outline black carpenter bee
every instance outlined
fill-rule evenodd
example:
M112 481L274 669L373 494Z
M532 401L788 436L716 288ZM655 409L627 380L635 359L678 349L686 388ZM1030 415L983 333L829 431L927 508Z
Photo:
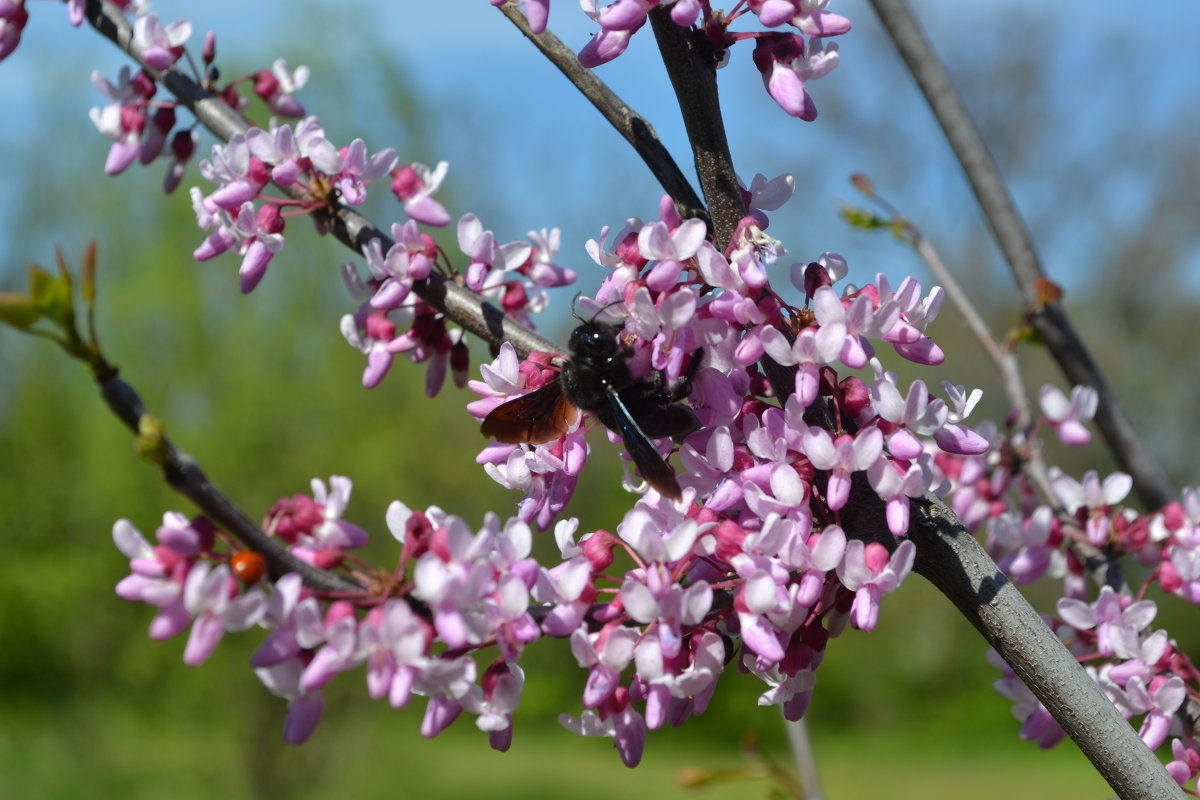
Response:
M689 394L692 378L701 361L702 349L694 352L687 373L669 386L661 372L640 379L632 376L627 363L633 352L619 343L620 327L591 320L576 327L568 340L572 358L565 362L558 379L522 396L510 400L493 409L482 423L481 433L505 444L542 444L563 436L576 421L581 410L593 414L602 424L621 435L624 445L646 482L664 496L679 499L682 493L673 471L651 442L651 438L682 437L701 427L691 408L679 402Z

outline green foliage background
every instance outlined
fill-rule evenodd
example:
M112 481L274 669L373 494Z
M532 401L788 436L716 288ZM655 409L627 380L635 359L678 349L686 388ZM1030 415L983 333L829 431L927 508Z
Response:
M762 685L730 668L709 711L684 729L652 732L642 768L626 771L606 741L576 739L557 728L556 714L577 711L583 676L562 642L539 642L525 658L528 680L512 753L495 755L467 718L433 742L419 738L420 703L399 713L367 700L360 672L332 684L326 715L311 743L297 750L279 743L284 704L261 689L246 665L261 633L228 637L202 668L181 665L182 639L158 644L143 635L151 610L119 601L111 589L127 570L108 534L113 520L124 516L151 533L165 509L193 511L133 454L129 436L106 411L86 373L47 344L2 331L0 340L0 547L0 797L356 797L369 795L683 797L672 778L681 766L742 767L756 763L740 746L752 735L773 758L788 759L779 714L754 703ZM23 260L52 261L52 242L62 242L72 262L90 237L99 239L99 320L107 356L217 484L254 516L280 496L305 491L312 475L349 474L356 484L349 518L376 532L367 560L387 564L395 554L381 521L389 501L438 505L474 521L517 500L484 478L472 459L482 442L464 408L466 394L449 389L433 402L423 396L423 370L399 361L381 388L361 390L361 356L344 345L336 321L351 305L334 268L350 255L293 220L286 249L252 297L237 294L235 258L196 265L188 255L200 240L184 193L160 204L157 167L97 182L104 142L80 127L76 108L33 107L34 127L75 126L81 147L31 168L13 164L3 174L23 201L4 223L3 288L17 287ZM1097 797L1107 789L1070 743L1044 754L1017 740L1007 702L992 693L981 640L936 593L916 577L885 604L881 629L870 636L851 631L831 646L808 719L828 797ZM407 159L428 160L440 107L400 91L407 79L380 54L372 81L390 87L370 124ZM626 500L610 491L617 468L615 450L599 442L574 511L591 527L614 527ZM317 56L306 60L331 78L309 97L329 121L345 96L327 93L351 78ZM705 789L703 797L761 796L770 786L760 779ZM1190 324L1191 300L1182 297L1158 324L1164 334ZM79 73L80 63L46 64L47 84ZM945 316L934 333L942 343L961 339ZM1000 305L993 311L999 329L1010 323ZM948 350L969 362L970 344ZM1191 609L1166 609L1182 622ZM390 209L376 209L376 220L394 218ZM1117 360L1121 343L1099 356Z

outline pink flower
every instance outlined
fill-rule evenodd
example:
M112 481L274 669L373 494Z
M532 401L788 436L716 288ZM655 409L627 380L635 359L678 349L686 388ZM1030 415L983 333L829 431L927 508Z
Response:
M444 656L431 659L421 672L414 691L429 697L421 727L421 735L426 738L433 738L452 723L463 710L463 704L475 688L474 682L478 669L471 657L452 658Z
M1052 479L1053 487L1066 508L1076 514L1084 524L1088 541L1096 547L1105 546L1109 537L1111 507L1124 499L1132 488L1132 478L1125 473L1115 472L1101 482L1095 470L1086 472L1081 483L1064 474L1057 474Z
M946 395L950 408L946 423L934 435L934 440L943 451L959 455L980 455L990 450L990 443L987 438L963 424L962 420L968 416L982 396L982 390L975 389L968 393L963 386L952 384L944 380L941 386Z
M1195 777L1200 770L1200 753L1184 744L1182 740L1175 738L1172 742L1172 754L1175 758L1165 765L1167 770L1180 786L1184 786Z
M795 396L804 407L810 406L816 398L819 386L820 369L838 358L846 339L846 328L844 322L835 320L816 329L807 326L798 334L790 345L778 329L770 325L760 328L759 335L765 352L782 366L798 366L795 381Z
M214 568L208 562L199 562L189 571L183 593L184 606L194 619L184 654L184 662L190 666L196 666L208 658L225 631L241 631L255 625L266 613L266 602L261 589L255 587L238 595L238 583L224 563Z
M1167 550L1169 561L1160 566L1162 587L1194 604L1200 604L1200 549L1171 546Z
M428 604L433 614L433 623L440 639L453 648L481 643L491 631L483 612L483 599L497 589L495 572L486 560L492 548L493 532L486 527L475 535L458 517L448 517L435 535L439 545L419 557L413 572L414 595Z
M849 31L852 23L846 18L824 10L830 0L748 0L748 9L758 16L763 25L771 28L790 23L800 30L804 35L817 37L841 35Z
M118 175L135 161L140 151L140 141L146 122L145 112L140 106L140 101L148 98L142 94L136 81L132 78L128 66L123 66L119 71L117 84L111 84L97 72L93 72L91 78L93 85L113 101L103 108L91 108L89 116L100 133L114 141L106 160L105 173L109 175Z
M576 630L583 621L590 604L595 598L592 569L588 559L581 554L550 569L540 568L533 594L538 602L554 604L554 608L547 614L542 623L542 629L550 636L563 637Z
M790 174L783 174L770 179L760 173L756 173L748 189L742 189L747 201L747 207L753 210L776 210L789 200L795 190L795 177Z
M637 675L645 693L646 725L651 730L659 729L669 718L672 725L681 724L691 712L702 713L716 686L716 682L724 666L725 649L721 636L711 631L703 631L692 638L690 652L681 653L676 659L665 659L659 640L652 637L644 638L636 647Z
M663 221L656 221L645 226L638 234L639 250L644 258L651 260L685 261L695 255L707 237L707 231L704 221L697 219L688 219L672 229Z
M311 480L312 496L317 505L321 507L322 521L310 531L311 539L300 542L304 546L318 549L339 548L344 549L364 546L368 538L367 532L358 526L347 522L341 519L348 505L352 489L352 481L347 477L335 475L330 478L329 489L318 477Z
M882 339L891 343L899 355L915 363L927 365L940 365L945 359L944 352L928 337L923 333L927 325L936 318L944 298L944 291L939 287L934 287L926 297L922 298L920 282L907 276L893 294L886 276L881 273L876 276L880 304L894 302L902 313L883 334Z
M1056 386L1048 384L1042 387L1039 397L1042 410L1064 444L1079 446L1087 444L1090 440L1090 433L1083 424L1094 417L1098 404L1098 393L1090 387L1077 386L1072 389L1070 401Z
M776 664L784 658L786 637L781 641L781 634L775 627L768 615L783 610L790 598L784 588L790 577L788 571L779 564L761 556L756 557L741 553L732 559L732 565L743 582L734 600L743 639L747 647L757 654L759 664Z
M879 429L873 426L862 429L853 437L846 435L839 436L835 442L828 431L811 425L803 437L804 451L816 469L830 471L826 502L831 510L841 510L849 498L851 474L866 470L881 456L883 444L883 436Z
M353 605L346 601L334 601L326 613L322 636L324 643L305 667L300 680L300 688L307 693L321 688L339 673L355 668L367 658L367 651L359 646L358 623Z
M218 184L218 188L205 198L205 207L212 213L218 208L231 212L237 211L255 199L268 182L268 175L264 163L252 156L245 135L239 133L233 136L226 145L216 145L212 147L210 159L202 160L199 165L200 174L211 182Z
M769 689L760 695L757 702L759 706L777 705L783 706L785 718L793 721L799 719L815 684L815 672L809 668L800 668L790 674L783 671L780 665L774 665L766 670L747 652L743 658L743 663L746 668L768 685ZM788 707L797 707L798 713L792 713Z
M286 187L295 184L303 171L312 170L329 175L334 175L341 171L343 162L336 148L324 137L324 133L315 117L309 117L296 125L295 133L289 125L279 125L269 132L258 128L251 128L245 135L250 153L271 166L271 179L280 186Z
M504 272L519 266L529 258L531 251L530 244L523 242L514 242L501 246L496 244L494 234L490 231L485 231L477 217L472 214L466 214L460 219L457 230L458 243L463 252L472 259L466 271L466 285L473 291L479 292L499 286L502 281Z
M350 205L359 205L366 200L366 184L379 179L390 171L397 159L397 153L391 148L386 148L368 157L365 142L357 137L342 152L343 167L335 178L335 184L342 198Z
M614 623L610 623L598 632L589 634L584 626L577 629L570 636L571 651L580 667L588 668L589 672L583 693L582 701L585 708L596 708L611 698L619 684L621 673L633 658L635 644L639 636L636 630Z
M1123 690L1111 685L1106 687L1114 702L1127 718L1139 715L1146 714L1138 734L1152 751L1157 749L1166 739L1170 731L1173 717L1187 698L1186 686L1180 676L1173 676L1155 684L1152 692L1138 676L1131 679Z
M178 20L164 27L156 14L149 13L138 16L134 24L133 46L139 52L149 67L156 70L165 70L183 55L183 43L189 38L192 31L191 23L185 20Z
M288 573L275 582L273 589L267 598L263 622L272 629L251 658L251 665L256 668L272 667L290 660L299 661L298 657L302 651L314 649L324 641L325 630L320 605L316 598L311 596L302 597L303 587L301 576L296 573Z
M364 316L362 323L355 315L347 314L340 319L339 328L347 343L367 356L367 365L364 370L362 381L364 387L371 388L379 384L386 375L392 363L394 355L390 348L391 342L395 339L396 325L384 312L376 312Z
M161 609L150 625L150 636L155 639L168 639L184 629L192 619L183 602L183 585L192 562L167 547L153 548L129 521L122 519L113 525L113 542L130 560L131 574L117 583L116 594L123 599L134 602L144 602Z
M658 0L616 0L598 12L597 20L603 29L615 31L630 31L635 30L645 22L648 10L658 5Z
M1157 611L1155 603L1149 600L1135 601L1131 598L1118 596L1110 586L1103 586L1095 603L1090 605L1073 598L1063 598L1058 601L1057 608L1058 614L1066 623L1079 630L1097 630L1097 647L1100 654L1107 657L1114 655L1114 647L1120 636L1121 629L1131 628L1135 631L1141 631L1153 621Z
M483 688L473 686L463 702L464 708L478 715L476 726L489 734L489 742L493 749L503 752L508 750L511 744L513 731L513 713L518 707L525 680L524 673L518 664L499 660L487 668L482 679Z
M646 727L644 719L632 706L628 690L619 686L611 699L598 712L586 711L577 719L564 714L559 716L559 722L568 730L578 735L593 737L609 737L613 739L623 763L628 767L635 767L640 761L645 742Z
M239 210L234 223L234 229L242 240L243 259L239 268L240 290L243 294L248 294L257 286L264 276L270 261L283 248L284 240L282 233L284 222L278 206L269 204L262 207L255 214L252 204L247 202Z
M620 597L625 609L633 619L641 623L657 623L655 629L665 657L672 658L679 654L683 627L698 625L706 616L712 605L713 591L706 581L696 581L685 589L671 580L661 567L651 567L644 571L636 570L627 574L620 592Z
M845 304L831 286L821 286L813 293L812 306L816 319L821 326L842 326L844 337L839 356L843 364L854 369L860 368L869 363L865 337L879 334L880 330L888 328L899 313L899 309L893 303L876 310L870 297L863 292Z
M300 679L303 667L298 660L291 660L269 667L255 668L255 673L266 688L272 693L288 700L288 709L284 724L283 738L286 743L296 745L304 743L311 735L319 721L324 709L324 697L320 691L306 692L300 689Z
M880 498L886 501L886 513L889 529L895 536L902 536L907 532L909 523L910 498L919 497L929 490L932 477L930 471L915 463L903 465L897 461L881 458L868 467L867 472L868 481Z
M829 73L838 63L837 45L818 39L805 40L802 36L778 33L767 33L757 37L753 59L760 72L768 92L786 113L810 122L817 118L817 110L804 85L804 81L820 78Z
M560 232L558 228L527 232L529 239L533 246L529 260L516 269L527 277L534 286L551 288L572 284L576 279L576 273L572 270L559 266L553 262L560 245Z
M254 91L268 106L274 114L285 117L296 118L303 116L305 112L303 105L292 96L306 84L309 76L309 69L305 66L298 67L293 70L285 60L277 59L269 70L262 70L255 74Z
M1057 548L1048 544L1054 525L1053 511L1045 506L1040 506L1023 522L1018 515L1006 512L988 520L989 539L1005 554L997 565L1019 585L1027 585L1046 573L1058 552Z
M392 170L391 190L398 200L404 204L405 212L414 220L438 227L447 226L450 221L450 216L443 206L431 196L442 186L450 164L441 160L433 170L421 163L415 163Z
M880 598L895 590L911 570L915 555L915 546L911 540L904 539L889 558L886 548L877 543L864 544L861 540L852 539L847 544L844 558L836 573L843 584L856 594L851 612L855 627L865 631L873 630L878 620Z

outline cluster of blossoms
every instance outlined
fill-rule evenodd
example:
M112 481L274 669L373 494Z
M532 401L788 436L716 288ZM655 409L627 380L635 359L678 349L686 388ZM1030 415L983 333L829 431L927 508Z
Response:
M226 145L213 145L211 158L200 162L201 175L218 186L206 196L197 187L190 190L199 228L210 232L194 254L197 260L208 260L235 247L243 257L240 270L242 292L249 293L261 282L271 258L283 248L284 208L292 205L304 212L328 207L335 193L347 205L358 205L366 200L366 185L392 173L398 157L390 147L371 155L360 138L339 149L328 140L316 117L307 117L294 125L273 124L269 130L253 127L244 134L235 134ZM423 217L427 223L444 225L448 220L444 209L428 195L437 185L413 190L421 196L405 207L411 215ZM431 178L435 175L421 164L394 171L393 184L410 184L418 166L424 171L423 177ZM286 200L261 194L271 182L297 196ZM437 175L438 184L445 171L443 167Z
M1002 569L1020 585L1044 576L1062 580L1063 596L1047 621L1127 720L1141 719L1139 735L1152 750L1161 747L1170 735L1172 758L1166 768L1182 787L1200 775L1200 744L1193 730L1200 693L1200 671L1164 630L1150 630L1158 604L1144 596L1153 585L1194 605L1200 602L1200 491L1184 489L1182 502L1174 502L1154 513L1142 514L1120 505L1132 487L1130 476L1117 472L1102 481L1095 472L1088 472L1081 481L1056 473L1052 484L1061 513L1031 501L1031 495L997 448L986 463L972 457L953 467L959 489L950 496L957 511L987 530L987 543ZM1049 749L1067 736L1045 707L995 654L988 658L1005 673L995 684L998 692L1014 701L1014 714L1022 723L1021 736ZM1150 571L1136 595L1105 585L1089 604L1089 568L1085 556L1100 552L1112 561L1124 556ZM1067 404L1061 395L1042 405L1048 419Z
M451 222L448 213L433 197L445 178L448 166L444 161L432 169L419 163L397 166L397 154L389 148L371 155L360 138L340 148L329 141L316 117L307 117L295 94L308 81L307 67L292 68L281 58L272 65L219 86L209 77L196 78L249 123L248 131L212 148L210 159L200 161L200 174L217 187L211 191L190 190L198 225L207 235L193 255L199 261L233 250L243 257L239 271L242 292L251 292L262 279L271 260L283 247L286 209L295 214L328 208L336 201L355 207L366 201L368 185L387 176L391 190L411 220L439 227ZM165 154L171 160L163 186L168 193L176 189L197 146L192 127L177 127L175 101L153 101L158 85L145 68L135 74L123 66L114 84L95 72L91 81L111 102L91 110L91 119L102 134L113 140L105 165L106 174L118 175L136 161L147 164ZM168 70L187 54L183 45L191 34L191 24L183 20L164 26L156 15L127 2L117 6L138 13L133 26L133 46L150 70ZM278 117L298 119L294 127L272 118L266 128L253 125L245 114L251 101L240 92L245 85ZM216 38L209 32L202 47L202 61L210 77L215 76ZM9 7L0 2L0 21L23 13L21 2ZM271 182L290 194L286 199L262 194ZM19 28L0 22L0 43L6 35L19 38Z
M747 0L738 3L731 13L714 10L708 0L618 0L601 8L595 0L579 0L584 13L601 28L578 53L579 62L585 67L594 68L617 58L625 52L632 38L646 23L648 13L657 7L670 8L669 17L677 26L702 30L719 58L718 67L728 62L730 48L739 41L751 38L755 43L753 61L769 94L786 113L807 121L816 120L817 109L805 86L805 82L823 77L837 66L839 59L837 44L826 39L847 33L852 27L849 19L826 10L829 0ZM524 8L531 30L538 35L547 28L550 0L524 0ZM800 33L775 31L732 32L729 26L745 15L752 15L765 29L792 28ZM488 0L492 5L503 6L511 0Z
M110 101L106 106L91 109L90 116L99 132L113 141L105 163L105 174L118 175L136 161L145 165L161 157L167 157L170 163L164 179L163 190L169 194L178 186L196 149L196 136L191 127L177 127L177 102L153 100L158 87L151 74L144 69L132 75L128 67L122 67L115 84L94 71L91 82ZM283 60L277 60L272 66L219 87L206 80L201 82L211 88L232 108L243 113L250 101L238 93L242 83L251 83L255 93L273 113L288 117L303 117L304 109L293 95L307 80L308 71L304 66L294 70ZM133 46L149 69L161 71L169 68L186 55L184 44L192 33L191 24L183 19L165 26L155 14L119 3L118 7L139 12L133 24ZM215 74L216 41L211 31L205 38L202 49L202 63Z
M465 214L456 228L459 247L468 262L464 270L455 271L429 234L421 233L414 221L392 227L393 244L384 252L382 240L374 238L363 249L369 275L365 278L350 264L343 265L343 276L352 294L364 300L357 310L341 319L341 330L348 343L368 356L362 384L369 388L378 385L389 370L396 354L404 353L413 363L427 363L425 390L431 397L441 389L448 367L459 389L467 383L470 355L461 329L448 327L446 317L412 291L415 282L427 278L434 267L442 267L447 275L457 274L468 289L500 306L509 316L532 326L532 314L546 308L546 289L573 284L576 273L553 263L559 246L559 229L528 232L529 240L498 244L493 231L485 230L475 214Z

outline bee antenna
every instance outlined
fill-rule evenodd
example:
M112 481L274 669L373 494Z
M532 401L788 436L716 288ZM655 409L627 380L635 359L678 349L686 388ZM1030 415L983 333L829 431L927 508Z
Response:
M577 311L577 306L579 299L583 296L583 292L577 292L572 301L572 315L582 323L587 323L588 321L583 319Z
M622 299L615 300L599 308L593 316L589 319L584 319L577 310L579 299L584 296L582 292L575 294L572 303L572 315L583 324L588 325L594 325L599 317L608 309L618 305L622 305L625 301Z

